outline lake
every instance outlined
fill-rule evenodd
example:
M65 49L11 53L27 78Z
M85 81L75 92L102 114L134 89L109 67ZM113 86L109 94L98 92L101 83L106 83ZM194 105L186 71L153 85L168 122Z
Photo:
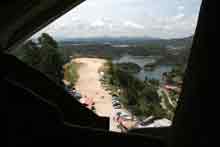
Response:
M149 64L151 64L155 62L160 58L162 58L159 56L137 56L125 55L120 58L112 61L114 62L112 63L126 63L130 62L135 63L141 67L143 69L138 73L133 75L138 78L144 81L146 76L150 79L156 79L161 81L162 79L162 74L165 72L170 72L173 66L171 65L159 65L154 68L154 70L150 71L145 71L144 69L144 65Z

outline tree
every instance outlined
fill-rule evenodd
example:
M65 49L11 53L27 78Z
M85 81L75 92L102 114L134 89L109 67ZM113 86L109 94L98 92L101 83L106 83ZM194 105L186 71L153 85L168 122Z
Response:
M47 76L56 81L57 81L61 80L62 76L61 70L64 63L62 57L58 51L57 52L57 48L55 48L52 46L48 44L44 44L46 45L42 45L41 49L42 51L41 69L41 71L47 75Z
M64 63L64 60L62 55L59 51L57 42L50 36L47 34L43 33L38 39L41 52L42 59L40 63L41 65L40 70L44 73L50 78L55 81L61 81L63 74L62 76L61 70L62 72L62 67Z
M142 91L140 97L144 98L147 102L152 103L154 102L159 103L160 99L157 93L157 89L156 88L152 86L146 85Z
M46 33L42 33L42 34L38 39L39 44L43 46L45 45L49 45L54 48L58 48L58 44L57 43L50 35Z
M62 80L63 75L61 71L62 71L62 67L64 63L64 59L62 55L59 51L58 44L49 34L43 33L38 39L38 43L35 42L31 40L29 40L22 45L18 50L19 51L14 52L14 55L18 56L22 61L36 69L40 71L46 75L51 79L58 83Z
M42 58L41 59L41 54L39 49L36 43L31 40L29 40L21 47L23 51L22 53L23 55L21 56L21 60L28 64L29 65L33 67L38 69L40 65L39 65Z
M64 70L64 79L69 82L69 83L72 88L75 84L78 78L77 67L78 66L74 63L69 63L65 65Z
M158 87L160 83L159 80L153 79L148 79L148 82L153 86Z

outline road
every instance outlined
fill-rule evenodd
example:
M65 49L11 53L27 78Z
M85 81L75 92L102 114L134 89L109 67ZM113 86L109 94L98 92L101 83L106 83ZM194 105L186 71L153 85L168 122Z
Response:
M77 58L71 61L72 62L79 63L80 65L79 69L78 70L79 78L77 82L75 88L83 95L81 96L86 96L92 98L94 98L93 99L95 103L95 107L97 115L101 116L105 116L110 118L110 131L113 131L120 132L120 129L117 128L117 124L113 119L113 113L112 100L111 96L102 86L100 80L99 82L100 76L97 70L107 61L103 59L93 58Z

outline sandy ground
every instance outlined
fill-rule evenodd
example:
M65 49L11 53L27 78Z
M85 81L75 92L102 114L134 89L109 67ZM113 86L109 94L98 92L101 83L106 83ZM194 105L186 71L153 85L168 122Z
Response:
M72 61L73 62L82 64L81 65L78 70L79 76L79 78L77 82L75 88L83 95L81 96L86 96L94 99L95 105L97 115L101 116L105 116L110 117L110 130L120 132L120 129L117 128L117 123L113 121L113 111L111 95L103 88L99 80L100 76L98 72L98 69L106 62L104 59L92 58L77 58Z

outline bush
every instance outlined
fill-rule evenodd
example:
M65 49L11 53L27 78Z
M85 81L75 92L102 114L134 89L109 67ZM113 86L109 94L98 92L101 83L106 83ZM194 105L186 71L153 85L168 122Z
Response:
M156 87L158 87L160 84L159 80L153 79L148 79L147 82Z
M70 63L70 64L65 65L64 70L64 79L69 82L70 82L70 86L73 87L75 84L79 76L78 77L77 69L78 67L76 66L79 66L74 63Z

